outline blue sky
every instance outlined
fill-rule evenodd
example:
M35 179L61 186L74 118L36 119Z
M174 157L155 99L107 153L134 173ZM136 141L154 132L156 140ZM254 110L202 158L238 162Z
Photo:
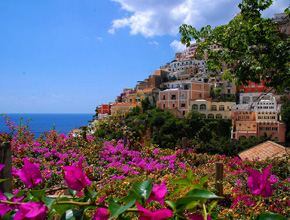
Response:
M185 22L199 28L208 24L214 26L223 24L229 21L238 10L239 1L234 0L94 0L0 0L0 113L93 113L96 106L102 103L108 103L115 100L116 96L120 94L124 88L133 88L138 81L146 78L162 65L173 60L175 53L183 49L179 42L178 27ZM289 5L288 0L278 0L264 15L272 18L274 13L282 12Z

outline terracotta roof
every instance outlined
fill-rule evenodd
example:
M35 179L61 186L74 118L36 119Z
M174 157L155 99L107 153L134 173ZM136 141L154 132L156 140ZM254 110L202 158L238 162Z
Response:
M154 88L146 88L142 90L137 91L137 93L146 92L151 91L157 87L152 87Z
M78 133L82 131L81 129L74 129L69 133Z
M287 153L287 152L290 153L290 149L283 146L279 144L275 143L271 141L267 141L251 148L240 153L239 152L239 157L242 159L248 158L249 160L253 160L258 158L258 160L264 160L268 158L283 157L283 155Z
M136 106L136 104L128 103L117 103L119 104L112 105L112 109L114 107L127 106Z

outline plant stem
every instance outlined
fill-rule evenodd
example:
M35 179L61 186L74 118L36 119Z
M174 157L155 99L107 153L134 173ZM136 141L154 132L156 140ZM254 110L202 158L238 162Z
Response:
M13 202L9 201L0 200L0 203L4 203L12 205L21 205L22 203L17 202Z
M262 195L260 195L258 203L257 202L256 206L254 206L251 212L249 220L250 219L251 220L253 216L253 214L255 210L261 203L262 199Z
M207 220L207 215L208 215L205 204L203 202L202 206L203 204L204 216L204 220Z

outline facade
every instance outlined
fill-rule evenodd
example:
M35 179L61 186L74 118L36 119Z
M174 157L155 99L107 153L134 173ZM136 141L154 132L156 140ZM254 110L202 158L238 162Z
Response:
M230 95L235 95L236 93L237 88L236 87L235 83L233 82L220 80L216 80L216 83L215 81L214 86L216 89L219 88L221 89L223 94Z
M100 114L105 114L110 115L111 113L111 105L109 104L102 104L101 106L100 104L100 108L98 105L98 113L97 111L99 117Z
M205 82L202 80L197 80L192 79L184 82L179 82L177 81L170 84L171 88L169 88L159 93L159 98L157 103L157 107L159 107L162 109L175 109L174 113L176 116L180 116L188 114L190 107L189 109L190 101L192 100L201 99L205 99L210 97L210 84Z
M215 102L210 100L206 100L198 99L199 100L190 101L190 110L198 111L201 115L201 117L211 119L215 118L216 119L231 119L231 113L233 102Z
M262 136L266 133L269 137L271 134L273 139L279 142L285 142L286 125L276 120L278 115L275 113L271 113L267 112L267 114L251 111L233 111L233 119L232 138L239 140L242 139L247 139L252 137L256 137L258 138Z
M114 117L119 116L123 118L129 113L130 109L134 108L135 106L136 108L136 104L128 103L117 103L119 104L112 105L111 110L111 116Z
M266 83L263 81L258 84L253 82L249 82L249 84L247 85L243 85L239 87L237 87L237 92L244 93L261 93L269 90L269 88L267 88L264 84Z

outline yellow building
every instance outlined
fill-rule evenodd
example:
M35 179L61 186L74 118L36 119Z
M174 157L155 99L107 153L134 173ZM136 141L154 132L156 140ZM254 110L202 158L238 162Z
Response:
M207 100L203 100L199 99L200 100L190 101L190 109L188 110L194 110L200 112L200 113L203 118L207 118L226 119L230 119L232 118L231 113L232 106L234 102L216 102Z
M130 103L117 103L119 104L112 105L111 110L111 116L114 117L123 117L123 118L129 113L130 109L134 108L135 106L136 108L136 104Z

